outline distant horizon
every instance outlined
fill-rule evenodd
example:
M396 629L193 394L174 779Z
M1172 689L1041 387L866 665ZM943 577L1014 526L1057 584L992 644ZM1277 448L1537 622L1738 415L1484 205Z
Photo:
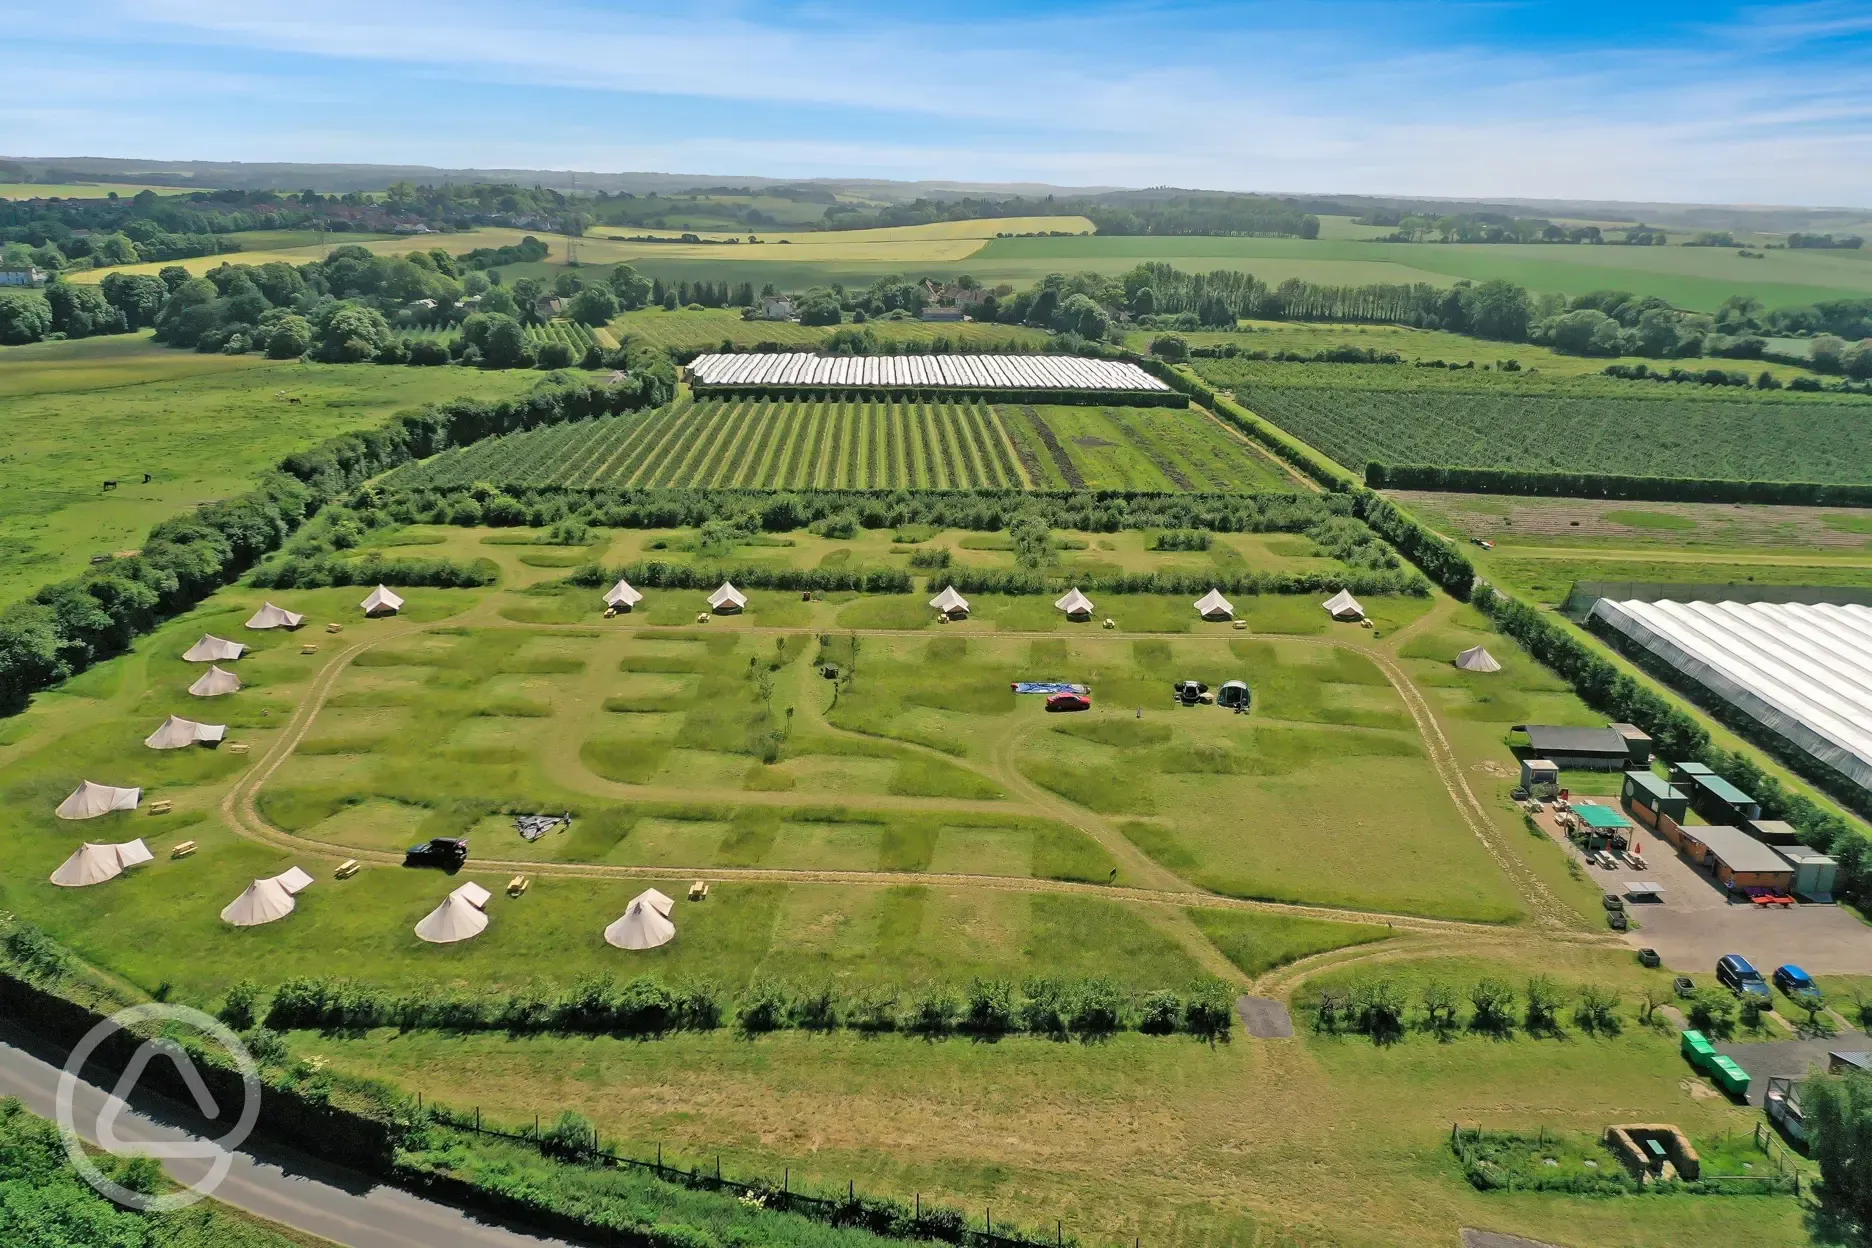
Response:
M1144 187L1166 185L1244 192L1267 186L1336 186L1340 195L1799 207L1872 204L1872 10L1856 0L1785 3L1559 0L1326 0L1302 6L1205 0L961 1L934 13L890 0L848 11L791 0L714 0L677 16L639 0L542 0L520 12L482 0L408 0L400 5L332 0L313 13L283 0L22 1L10 15L10 89L0 106L0 130L37 151L217 152L246 163L350 163L498 169L743 168L745 177Z
M81 181L106 186L116 179L129 183L142 176L152 185L184 190L207 185L185 181L163 182L162 177L180 177L172 168L134 169L139 162L155 166L235 166L254 169L307 169L383 170L390 174L432 173L446 177L462 176L666 179L688 187L750 185L869 184L970 193L1084 195L1134 191L1161 191L1197 194L1243 195L1275 199L1335 199L1542 207L1667 208L1708 208L1763 211L1872 212L1872 203L1802 203L1790 201L1745 201L1618 199L1567 196L1471 195L1318 189L1239 189L1192 185L1107 183L1078 185L1024 181L980 181L956 178L892 178L832 172L783 177L742 172L583 168L579 167L437 165L414 161L305 161L128 155L57 155L0 153L0 161L59 167L74 162L96 162L127 166L118 172L82 171Z

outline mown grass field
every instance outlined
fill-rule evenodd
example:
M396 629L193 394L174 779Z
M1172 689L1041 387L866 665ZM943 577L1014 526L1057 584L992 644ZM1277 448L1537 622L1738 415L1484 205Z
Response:
M155 345L143 334L0 348L0 604L25 596L41 585L76 573L96 554L137 547L152 524L201 502L237 494L287 453L339 432L375 426L394 411L460 395L496 397L522 393L541 378L537 373L324 365L180 352Z
M534 430L484 442L402 470L395 479L404 484L450 485L485 480L521 485L800 488L1091 488L1239 490L1280 486L1283 479L1268 459L1200 409L1040 406L970 402L808 402L704 400L677 404L656 412Z
M743 348L769 343L784 346L810 346L824 342L838 327L808 326L786 321L743 320L738 309L680 309L673 311L655 308L626 313L610 323L612 332L621 338L627 335L660 347L678 350L717 349L726 341ZM961 347L981 348L1042 347L1048 338L1043 330L1013 325L937 322L874 320L863 326L844 326L868 331L885 343L928 343L941 337Z
M971 258L970 271L988 280L1034 280L1052 271L1094 270L1119 273L1141 262L1163 261L1186 271L1232 269L1253 272L1271 285L1290 277L1330 284L1401 282L1447 286L1458 280L1508 279L1536 291L1576 295L1605 288L1662 296L1681 308L1712 313L1730 295L1750 294L1772 308L1872 292L1872 257L1862 252L1777 250L1760 260L1741 258L1734 249L1560 245L1396 244L1354 240L1259 238L1104 236L1087 238L993 239Z
M1512 374L1458 373L1399 365L1299 365L1204 359L1195 365L1203 377L1234 392L1239 402L1357 471L1369 462L1779 481L1860 482L1872 481L1872 461L1863 450L1872 402L1859 397L1770 395L1744 390L1585 379L1563 382Z
M1748 1127L1750 1112L1689 1092L1673 1039L1637 1025L1632 1008L1644 975L1626 953L1550 941L1510 923L1482 931L1466 958L1374 920L1342 922L1145 901L1128 885L1190 880L1214 889L1410 912L1512 919L1517 892L1456 815L1375 656L1390 653L1435 707L1462 769L1492 806L1508 716L1589 723L1589 712L1471 612L1420 600L1372 601L1381 636L1328 622L1311 599L1242 602L1250 633L1198 622L1184 600L1101 600L1121 631L1061 624L1043 601L982 598L968 624L935 626L917 596L753 594L749 613L694 625L700 593L655 591L635 614L603 621L594 593L555 585L567 557L688 561L901 559L923 542L984 562L1011 557L988 535L867 533L849 543L800 534L726 553L695 550L692 533L601 533L588 550L539 545L527 531L445 528L380 535L391 546L496 561L502 588L410 591L402 618L359 621L356 588L268 594L311 618L296 637L241 629L261 593L234 588L0 726L0 906L39 923L129 982L211 1008L233 980L339 973L382 985L527 989L598 973L708 979L731 989L759 977L900 989L976 976L1102 975L1137 991L1229 972L1284 997L1321 972L1469 982L1481 973L1611 984L1624 993L1621 1035L1438 1039L1414 1027L1391 1048L1347 1036L1207 1044L1132 1034L1097 1043L812 1035L677 1034L655 1041L425 1032L292 1033L292 1050L514 1123L575 1107L627 1150L722 1160L731 1173L792 1171L794 1182L937 1197L1103 1238L1187 1245L1309 1239L1349 1245L1443 1245L1460 1225L1614 1245L1781 1244L1800 1238L1793 1200L1581 1199L1476 1194L1441 1147L1451 1120L1590 1132L1631 1117L1679 1123L1701 1140ZM272 824L327 846L284 851L242 836L226 822L224 796L277 745L326 663L359 643L303 737L257 795ZM609 949L597 933L646 884L677 896L698 876L715 885L706 903L678 902L676 941L641 956ZM148 836L158 860L98 889L56 890L44 878L77 842ZM295 863L318 878L286 921L236 932L214 916L249 880ZM409 928L464 877L495 889L489 931L462 946L423 946ZM177 657L204 630L252 642L240 694L206 705L181 692L197 670ZM475 857L459 878L372 864L348 882L329 874L342 857L466 832ZM60 824L49 809L80 777L145 787L174 811ZM1160 554L1130 534L1064 534L1065 557L1131 568L1227 559L1216 551ZM139 738L170 711L226 723L251 753L146 751ZM1246 676L1258 697L1250 717L1169 705L1170 679ZM1007 691L1012 677L1089 679L1097 711L1058 717ZM1234 558L1273 568L1317 557L1286 535L1222 535ZM1495 678L1453 672L1447 655L1483 637L1507 667ZM573 829L522 842L510 813L572 809ZM1513 852L1564 883L1557 849L1522 835ZM532 864L533 888L511 901L494 858ZM817 673L822 648L856 674L837 688ZM1038 893L1052 881L1105 883L1109 893ZM784 725L777 755L763 762L761 740ZM186 837L202 848L180 861L165 850ZM1340 947L1314 970L1283 966Z
M114 193L121 198L132 198L146 189L160 195L184 195L193 190L214 188L164 186L116 183L90 183L68 184L38 183L0 183L0 199L23 200L38 198L52 198L103 199Z
M1631 549L1654 554L1684 552L1701 559L1720 553L1769 560L1788 554L1836 556L1845 559L1872 559L1872 509L1693 503L1638 502L1399 491L1389 493L1441 532L1464 538L1486 538L1501 547Z

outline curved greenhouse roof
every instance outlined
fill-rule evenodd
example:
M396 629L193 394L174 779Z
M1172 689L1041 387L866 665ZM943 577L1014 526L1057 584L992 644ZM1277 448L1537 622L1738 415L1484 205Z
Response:
M1860 605L1777 603L1600 601L1591 614L1789 742L1866 789L1872 790L1872 608Z

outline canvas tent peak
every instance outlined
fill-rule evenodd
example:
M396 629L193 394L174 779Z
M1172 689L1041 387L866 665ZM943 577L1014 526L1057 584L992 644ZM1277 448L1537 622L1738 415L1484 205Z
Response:
M1483 646L1479 645L1460 652L1455 661L1455 665L1462 670L1486 673L1500 672L1501 665Z
M952 586L948 586L929 601L929 606L944 615L951 617L966 616L970 610L969 602Z
M248 649L244 644L220 638L210 634L205 634L183 654L183 660L190 662L220 662L240 659Z
M279 875L270 878L269 882L277 884L289 894L296 896L314 883L314 877L296 865Z
M621 578L604 596L604 601L607 606L615 610L629 610L643 600L643 594L630 585L627 580Z
M135 810L140 800L141 788L121 788L98 784L85 780L54 810L57 817L68 820L79 820L93 818L115 811Z
M1080 619L1089 618L1095 609L1094 603L1075 586L1055 602L1054 606L1071 618Z
M414 932L424 942L440 944L452 943L472 938L485 930L489 922L488 916L462 896L461 890L456 890L445 897L441 904L415 925Z
M85 843L48 877L53 884L63 887L87 887L117 877L125 868L151 861L154 856L140 838L129 842L118 844Z
M291 630L301 626L305 618L303 614L288 611L267 601L246 623L247 628L258 630L284 629Z
M236 927L256 926L283 918L294 911L297 899L275 878L255 879L243 893L221 911L222 920Z
M626 950L642 950L658 947L669 942L676 934L675 925L641 894L632 900L623 916L605 929L604 938L609 945Z
M188 691L191 695L198 697L211 697L228 695L238 691L242 687L240 679L235 673L212 664L208 671L189 686Z
M149 748L160 750L179 749L195 744L218 744L226 737L226 726L200 723L172 715L143 742Z
M404 599L380 583L360 604L365 616L379 616L398 613L404 604Z
M1344 589L1323 603L1324 608L1336 619L1347 620L1356 620L1363 619L1365 615L1363 607L1349 591Z
M1195 609L1204 619L1219 620L1233 619L1233 606L1221 593L1219 589L1213 588L1207 594L1195 602Z
M744 594L733 586L731 582L725 581L707 600L710 608L717 612L738 612L745 608L748 600Z
M488 889L473 881L464 882L449 895L455 897L478 909L484 909L492 894Z
M637 896L633 901L643 901L650 905L660 914L667 918L672 913L675 903L673 899L654 888L650 888Z

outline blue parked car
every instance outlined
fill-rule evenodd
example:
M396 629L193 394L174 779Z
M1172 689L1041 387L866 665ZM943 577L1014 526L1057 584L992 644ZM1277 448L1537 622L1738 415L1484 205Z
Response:
M1716 965L1716 975L1719 982L1737 995L1757 997L1768 1003L1772 1004L1772 993L1764 977L1742 955L1730 954L1721 958Z
M1819 989L1811 976L1801 968L1792 964L1785 964L1776 969L1773 975L1773 982L1776 988L1792 999L1818 994Z

